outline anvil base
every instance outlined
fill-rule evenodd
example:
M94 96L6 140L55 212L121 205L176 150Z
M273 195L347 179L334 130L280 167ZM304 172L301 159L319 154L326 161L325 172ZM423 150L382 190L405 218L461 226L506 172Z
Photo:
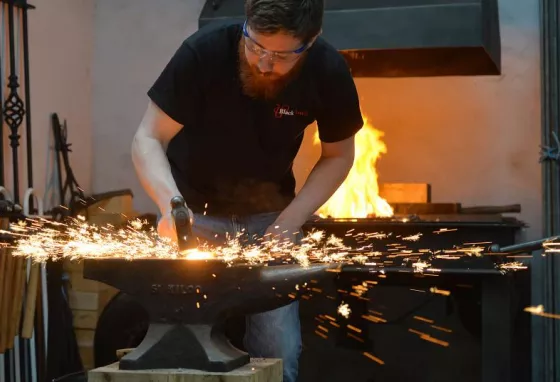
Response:
M229 372L250 362L250 358L248 354L234 347L226 337L221 326L215 326L204 324L195 325L191 324L173 324L151 323L143 341L136 349L122 358L119 364L120 370L173 369L195 369L213 372Z

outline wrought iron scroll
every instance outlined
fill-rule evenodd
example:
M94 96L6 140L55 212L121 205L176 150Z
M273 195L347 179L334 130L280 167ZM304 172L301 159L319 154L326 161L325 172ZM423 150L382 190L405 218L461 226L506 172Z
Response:
M26 142L27 178L28 188L33 188L33 169L31 120L30 107L29 54L29 44L27 10L36 8L25 0L0 0L2 7L2 34L8 33L9 55L3 45L6 39L2 37L2 64L0 80L0 91L2 95L0 104L3 121L0 125L0 186L12 189L14 202L19 204L20 190L21 185L19 178L20 174L18 152L20 138L19 129L25 116L26 130ZM10 188L6 183L6 171L4 161L4 122L10 130L9 140L12 151L13 184ZM23 50L24 80L25 103L19 95L20 83L17 72L20 56L18 51L21 46L20 41L15 40L15 35L23 37ZM5 28L5 9L8 13L8 28ZM4 68L5 58L8 57L9 67ZM19 17L16 24L15 11ZM31 200L30 211L34 211ZM7 87L7 95L4 91Z
M19 168L18 151L20 136L18 131L23 119L25 112L25 106L21 98L18 93L19 84L18 77L16 73L15 34L14 17L14 5L11 1L8 5L8 19L9 41L9 68L10 72L7 85L9 89L9 93L3 105L3 112L4 120L10 130L9 140L12 151L13 179L13 194L15 203L19 203Z

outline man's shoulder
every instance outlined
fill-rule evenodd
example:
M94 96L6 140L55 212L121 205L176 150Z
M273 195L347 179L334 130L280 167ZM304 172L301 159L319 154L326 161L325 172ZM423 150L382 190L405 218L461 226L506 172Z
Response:
M231 47L236 45L235 42L238 39L242 29L242 25L238 23L229 22L227 23L212 23L202 27L185 39L184 44L189 46L194 51L201 54L208 52L215 54L221 51L226 51Z
M311 50L312 65L316 69L320 68L320 70L314 70L314 73L319 75L328 77L333 75L350 73L350 69L345 58L340 51L338 51L335 47L322 37L319 37L316 41Z

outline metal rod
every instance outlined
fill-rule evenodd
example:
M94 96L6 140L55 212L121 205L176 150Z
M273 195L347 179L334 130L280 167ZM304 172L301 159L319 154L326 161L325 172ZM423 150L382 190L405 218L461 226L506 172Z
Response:
M0 45L1 49L0 56L0 107L3 115L4 95L3 80L5 71L4 68L4 59L5 51L4 47L5 35L5 4L1 4L1 24L2 30L0 36L1 40ZM0 123L0 185L1 185L6 187L4 167L4 131L3 126L4 124L2 120Z
M550 71L548 81L550 87L548 105L550 116L549 122L554 133L560 138L560 115L558 102L560 102L560 73L559 38L560 36L558 22L559 0L553 0L549 2L550 10L548 19L551 39L548 42L548 47L550 51L549 64ZM549 262L551 266L548 273L549 283L547 286L549 295L548 305L552 311L557 311L560 306L560 283L557 278L560 277L560 264L559 259L555 256L550 256ZM558 348L560 344L560 326L557 320L553 320L550 324L553 337L549 343L549 348L551 352L551 358L550 362L553 366L554 374L554 380L557 381L560 377L560 352ZM560 234L560 164L556 160L552 164L554 180L554 187L552 190L554 205L552 209L555 226L553 234Z
M352 265L346 265L342 267L341 273L351 272L362 273L372 273L376 274L391 273L400 273L413 274L417 273L413 268L397 267L388 267ZM456 268L451 268L447 269L441 269L436 272L432 272L428 270L424 270L423 273L428 274L440 275L441 274L447 275L460 274L485 275L503 275L503 272L498 269L493 268L487 269L478 269Z
M49 336L48 335L49 319L48 298L47 281L47 277L46 264L42 262L41 267L41 284L43 316L43 324L44 346L44 361L47 362L48 350L49 352L48 345L48 340Z
M496 244L490 246L488 250L489 253L516 254L516 253L531 252L542 248L544 243L552 240L558 237L549 237L547 238L541 239L533 241L516 244L502 247Z
M30 98L30 84L29 61L29 47L28 24L28 19L27 15L28 9L26 5L22 9L23 48L24 74L24 88L26 113L26 143L27 165L27 170L28 188L33 188L33 165L32 134ZM33 211L33 205L34 201L32 197L29 202L30 204L30 211ZM23 0L23 4L27 5L27 0Z
M23 333L21 336L23 348L24 367L23 368L23 381L30 381L30 366L31 362L30 357L30 352L29 345L30 339L23 338ZM29 283L31 272L32 260L28 259L26 263L26 292L24 295L23 306L26 307L27 305L27 301L28 295L27 291L29 288ZM23 313L24 317L27 313L24 308Z
M13 352L14 356L14 378L15 382L21 382L21 372L20 351L20 340L19 336L15 336Z
M11 382L15 382L15 366L14 351L13 349L9 349L11 350L7 351L9 362L9 378Z
M36 356L37 358L36 350L35 335L35 331L34 331L30 340L30 358L31 362L30 366L31 374L31 379L30 377L31 382L37 382L37 363Z
M0 382L5 382L6 371L5 368L5 355L2 353L0 353Z
M20 11L21 23L21 32L23 36L23 55L24 77L24 86L25 106L27 111L25 115L26 119L26 143L27 165L27 181L29 190L33 187L32 133L31 124L30 101L30 85L29 62L29 41L28 30L27 7L23 6ZM31 356L30 351L30 345L31 339L22 339L23 355L23 377L24 381L30 381ZM29 201L29 213L33 214L34 208L34 199L32 196ZM27 266L28 278L31 268L31 262L29 259ZM22 0L23 4L26 5L27 0ZM18 55L18 60L22 58Z

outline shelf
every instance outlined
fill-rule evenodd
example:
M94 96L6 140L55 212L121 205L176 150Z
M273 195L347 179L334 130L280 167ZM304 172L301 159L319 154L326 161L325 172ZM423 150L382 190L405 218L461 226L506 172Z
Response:
M27 0L14 0L16 1L10 0L0 0L0 2L8 4L12 2L13 2L15 7L20 8L31 9L35 9L35 6L31 5L32 4L27 3Z

